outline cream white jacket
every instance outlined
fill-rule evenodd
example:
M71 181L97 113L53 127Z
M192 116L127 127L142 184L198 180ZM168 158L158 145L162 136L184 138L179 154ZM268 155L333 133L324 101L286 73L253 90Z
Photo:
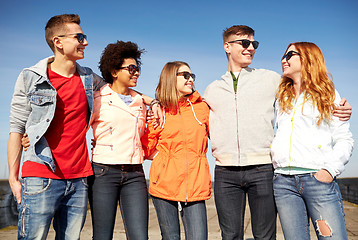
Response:
M352 134L349 129L349 121L341 121L336 117L332 117L332 121L323 120L319 126L316 125L319 118L319 111L314 107L310 98L305 103L304 94L301 94L295 103L290 113L286 113L281 110L277 101L276 104L277 115L276 120L277 131L271 147L272 159L274 168L283 167L298 167L318 170L325 169L330 172L333 177L337 176L343 172L353 150L353 142ZM336 90L336 95L335 104L338 105L341 98Z
M209 125L212 154L216 159L216 165L227 166L246 166L264 164L271 164L270 148L274 135L274 105L276 92L280 79L280 75L275 72L263 69L247 68L242 69L238 77L237 93L234 93L233 80L229 71L218 80L214 81L207 87L203 96L205 102L209 105L210 109Z
M107 84L101 88L100 92L96 92L94 95L94 110L93 117L91 120L91 124L93 131L93 135L96 142L96 146L93 150L92 159L93 162L107 164L139 164L143 163L144 152L142 148L141 139L145 131L146 109L141 96L131 89L130 93L133 98L131 105L126 105L118 95Z

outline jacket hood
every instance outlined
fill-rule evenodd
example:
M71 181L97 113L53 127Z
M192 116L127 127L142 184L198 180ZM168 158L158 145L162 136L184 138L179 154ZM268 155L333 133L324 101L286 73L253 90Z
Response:
M201 102L202 100L201 96L200 95L197 91L194 91L193 93L189 95L190 96L184 99L185 100L180 100L179 104L181 107L183 103L184 105L189 99L190 103L192 103Z

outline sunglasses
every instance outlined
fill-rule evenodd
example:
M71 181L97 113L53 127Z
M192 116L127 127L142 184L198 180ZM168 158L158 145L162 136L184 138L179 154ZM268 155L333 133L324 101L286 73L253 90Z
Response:
M243 47L244 48L248 48L252 42L252 44L254 49L257 49L259 45L259 42L257 41L251 41L247 39L238 39L240 40L235 40L227 42L230 43L241 42L241 43Z
M60 35L56 37L67 37L72 35L76 35L75 36L80 44L83 44L85 39L87 40L87 36L82 33L74 33L72 34Z
M118 68L120 69L124 69L128 70L129 74L133 75L137 72L140 73L140 67L139 67L135 65L131 64L131 65L123 67Z
M185 78L183 79L189 80L190 78L190 76L193 80L194 82L196 77L195 74L187 72L188 71L182 71L184 72L179 72L175 75L179 76L183 76Z
M288 52L282 57L281 61L285 59L286 59L286 61L290 60L291 57L295 55L299 55L301 54L295 51L292 50Z

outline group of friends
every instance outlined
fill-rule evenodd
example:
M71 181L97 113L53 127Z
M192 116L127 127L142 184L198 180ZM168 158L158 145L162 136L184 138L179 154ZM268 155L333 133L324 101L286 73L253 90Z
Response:
M46 239L52 220L57 239L79 239L85 221L88 199L92 215L93 239L112 239L118 204L121 211L127 239L148 239L148 191L153 201L163 239L180 239L180 216L183 223L186 239L208 240L207 219L205 201L211 197L211 177L206 154L210 137L212 153L216 161L214 180L214 195L222 239L243 239L245 206L248 198L251 215L252 232L255 239L276 239L276 217L278 212L285 239L309 239L309 220L315 226L317 239L347 239L342 200L336 178L344 170L353 149L353 140L348 121L352 111L348 102L340 97L327 71L323 55L318 46L310 42L297 42L289 44L281 60L283 73L279 74L270 70L249 68L259 44L254 38L254 30L246 25L233 25L223 32L223 43L228 62L228 69L222 77L208 85L202 97L194 88L195 76L188 63L180 61L167 62L161 72L154 99L135 91L140 73L142 49L135 43L119 41L107 45L103 51L99 63L102 79L89 68L80 66L76 61L84 58L84 49L89 44L81 28L79 15L65 14L51 17L45 28L46 40L54 55L21 72L16 82L10 113L10 132L8 144L9 183L19 206L18 239ZM90 126L93 131L94 145L90 162L86 141L86 133ZM148 190L142 164L145 159L152 159ZM25 147L20 181L19 176L23 146Z

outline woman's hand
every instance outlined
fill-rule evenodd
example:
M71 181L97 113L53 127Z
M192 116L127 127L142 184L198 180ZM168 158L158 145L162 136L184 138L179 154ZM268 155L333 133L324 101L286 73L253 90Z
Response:
M323 182L329 183L333 181L333 177L331 175L327 170L323 169L320 170L314 175L317 180Z
M30 143L29 138L27 134L28 133L24 133L21 140L21 143L23 147L24 152L25 151L27 151L28 147L29 149Z

